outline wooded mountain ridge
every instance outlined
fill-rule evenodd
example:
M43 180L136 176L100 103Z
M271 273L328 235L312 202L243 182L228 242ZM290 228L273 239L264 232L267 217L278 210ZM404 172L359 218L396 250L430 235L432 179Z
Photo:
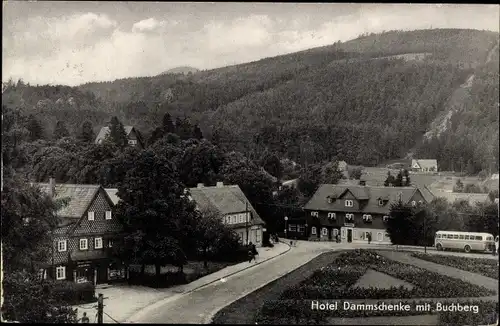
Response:
M312 163L335 159L347 161L351 164L372 165L403 156L413 147L417 157L438 159L441 169L457 169L461 166L471 166L474 172L498 167L498 128L499 60L497 43L499 34L495 32L458 29L429 29L413 31L391 31L378 34L363 35L353 40L248 63L189 74L164 74L153 77L138 77L99 83L88 83L77 87L57 86L31 86L21 82L9 84L3 94L4 105L20 108L24 114L34 114L47 130L53 130L57 120L63 120L71 131L76 132L84 120L90 121L96 130L107 123L111 116L117 116L125 125L134 125L147 136L166 112L175 117L187 117L202 128L204 136L221 146L246 153L272 151L301 163ZM460 102L449 121L449 128L439 136L424 142L422 137L435 118L449 109L451 95L472 75L476 76Z

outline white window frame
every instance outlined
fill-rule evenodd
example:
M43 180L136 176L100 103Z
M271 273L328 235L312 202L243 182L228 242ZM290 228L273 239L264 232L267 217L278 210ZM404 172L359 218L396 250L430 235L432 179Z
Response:
M103 247L103 241L102 237L98 237L94 239L94 249L102 249ZM100 244L99 246L97 245Z
M40 269L38 273L38 277L40 280L44 280L47 279L47 269Z
M413 207L416 207L417 204L416 201L412 201L411 204Z
M345 207L353 207L353 200L345 200Z
M383 206L384 205L384 201L382 200L378 200L378 204L379 206Z
M333 201L331 197L330 196L327 200L329 204L330 202L330 205Z
M328 218L331 219L336 219L336 213L331 212L329 213L328 214Z
M316 227L312 226L314 227L311 227L311 235L316 235L317 233Z
M59 266L57 267L56 268L56 280L65 280L66 278L65 271L66 273L66 267L64 266Z
M225 219L225 224L231 224L231 220L230 216L226 216Z
M372 221L372 216L369 214L364 214L363 216L363 220L366 222Z
M311 216L318 217L319 215L317 211L311 211Z
M133 139L129 139L128 142L129 145L136 145L137 144L137 140Z
M79 240L79 249L82 250L88 250L88 239L84 238L80 239ZM82 243L85 243L85 246L82 246Z
M388 215L384 215L383 218L383 222L387 222L389 220L389 216Z
M341 229L341 238L344 238L345 240L346 236L346 229Z
M298 232L304 232L305 230L305 226L303 225L298 225L297 228Z
M326 236L328 235L328 229L325 227L323 227L321 233L321 235Z
M261 234L260 230L256 230L256 243L260 243L261 241Z
M66 252L67 250L67 240L59 240L58 242L57 249L58 247L58 252ZM64 246L61 246L62 245ZM61 248L62 247L64 248Z
M90 221L94 221L95 219L95 212L93 211L89 211L87 215L88 215L88 220Z
M297 225L293 224L289 224L288 229L289 231L296 232L297 230Z
M106 211L105 214L105 219L107 220L111 220L112 218L112 211Z
M382 232L378 232L377 235L378 242L379 240L380 242L383 241L383 236Z
M354 219L354 214L350 213L346 213L345 215L345 219L351 221L355 220Z

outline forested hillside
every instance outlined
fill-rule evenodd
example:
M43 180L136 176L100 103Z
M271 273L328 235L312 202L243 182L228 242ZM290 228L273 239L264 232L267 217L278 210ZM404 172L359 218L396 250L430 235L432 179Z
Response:
M50 137L57 121L64 120L69 130L75 134L84 120L90 121L96 130L115 114L127 125L133 124L148 136L166 111L174 117L187 117L202 128L204 135L224 147L249 153L269 150L302 163L313 163L336 158L352 164L375 165L388 159L399 158L417 145L415 154L420 157L438 158L441 169L458 169L461 161L463 167L470 166L471 173L498 166L498 48L492 52L498 40L498 33L484 31L434 29L408 32L394 31L363 36L347 42L233 66L186 75L165 74L154 77L131 78L103 83L90 83L74 88L54 86L29 86L22 83L12 84L3 92L4 105L21 108L26 115L33 114L42 121L46 137ZM450 127L440 136L424 142L421 138L434 120L446 111L452 94L472 75L476 75L459 110L452 117Z

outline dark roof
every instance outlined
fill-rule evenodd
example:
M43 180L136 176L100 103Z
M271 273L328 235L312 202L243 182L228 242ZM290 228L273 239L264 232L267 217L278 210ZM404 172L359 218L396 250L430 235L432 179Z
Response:
M361 212L370 213L378 213L382 214L387 213L390 203L397 202L400 194L403 202L408 203L415 193L419 191L427 202L431 199L431 197L422 193L418 188L410 187L379 187L352 185L346 185L322 184L313 196L305 206L304 209L309 210L331 211L333 204L328 202L328 197L337 199L349 191L355 197L360 200L366 200L365 204L361 206ZM388 201L384 206L379 206L378 201L380 199L384 199Z
M55 189L54 199L66 199L70 201L56 213L57 215L64 218L75 219L81 218L95 197L100 187L99 185L66 184L56 184ZM49 183L38 183L37 185L45 193L49 194Z
M238 185L222 185L224 186L219 186L195 188L190 188L189 191L193 200L197 203L198 207L206 209L214 209L224 215L229 214L245 212L247 208L246 203L248 203L248 210L252 212L253 217L251 224L253 225L260 224L264 224L264 222L257 213L244 194L241 190Z

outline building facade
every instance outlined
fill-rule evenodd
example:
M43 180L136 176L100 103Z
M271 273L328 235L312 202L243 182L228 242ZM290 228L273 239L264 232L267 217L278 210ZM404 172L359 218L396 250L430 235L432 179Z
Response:
M414 172L438 172L438 169L437 160L433 159L413 159L411 165L411 170Z
M53 178L49 183L43 183L37 184L41 190L62 203L62 208L56 213L60 220L59 226L52 232L53 246L50 260L42 272L44 276L60 280L70 280L78 283L89 282L97 284L126 279L126 269L123 263L113 257L113 243L121 234L121 226L114 216L113 211L114 204L104 189L98 185L64 184L56 185Z
M417 188L409 187L376 187L360 185L339 185L325 184L320 186L309 202L304 206L305 216L302 221L288 221L288 236L315 241L362 242L366 242L370 233L372 242L391 244L390 238L386 230L386 224L389 217L391 204L401 199L404 204L415 206L423 205L431 201L432 197Z
M223 223L230 227L239 236L242 243L247 244L251 242L258 247L262 246L263 242L264 222L257 213L241 190L238 185L225 185L219 181L216 186L206 186L200 184L195 188L189 188L190 199L195 201L198 209L203 210L214 210L220 213Z

